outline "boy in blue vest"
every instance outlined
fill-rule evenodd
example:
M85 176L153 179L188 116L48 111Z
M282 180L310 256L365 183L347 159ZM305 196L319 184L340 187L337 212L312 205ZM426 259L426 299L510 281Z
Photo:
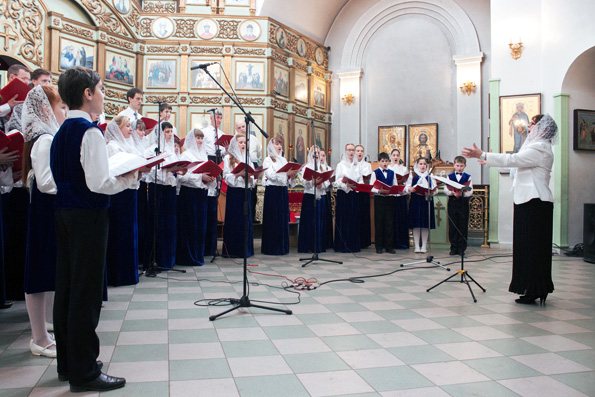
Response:
M56 284L54 306L54 324L57 353L57 366L59 381L70 381L70 391L75 392L111 390L125 386L125 379L108 376L101 372L102 364L97 358L99 354L99 340L95 330L99 320L102 301L108 231L108 218L109 196L129 188L137 179L135 172L118 177L110 177L106 142L101 131L91 120L91 113L99 114L103 113L104 87L97 72L84 67L73 67L65 71L58 80L58 90L63 101L69 106L68 117L56 134L51 147L50 162L51 170L58 189L55 199L55 213L57 248Z
M449 196L447 208L449 220L449 225L450 255L464 255L467 246L470 198L473 193L471 176L464 172L466 165L466 159L462 156L455 156L454 163L455 172L448 175L449 179L460 184L469 186L470 190L462 191L445 184L444 193Z
M393 249L393 232L394 204L393 197L385 195L389 191L374 189L371 190L374 194L374 212L375 234L375 245L377 254L382 254L383 248L388 253L393 254L397 252ZM393 186L395 178L395 172L389 168L390 162L389 155L384 152L378 154L380 167L373 172L369 183L373 184L377 180L388 186Z

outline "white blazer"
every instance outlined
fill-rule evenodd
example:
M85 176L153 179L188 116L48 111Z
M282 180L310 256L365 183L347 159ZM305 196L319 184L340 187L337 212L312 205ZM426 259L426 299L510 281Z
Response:
M513 200L515 204L520 204L525 203L535 198L538 198L543 201L553 202L553 195L549 187L550 177L554 159L551 144L546 142L541 141L529 144L523 148L516 154L508 154L486 153L487 166L506 167L516 167L517 171L513 183Z

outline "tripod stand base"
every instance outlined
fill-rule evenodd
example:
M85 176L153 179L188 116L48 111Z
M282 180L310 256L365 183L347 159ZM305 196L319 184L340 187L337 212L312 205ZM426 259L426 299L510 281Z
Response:
M307 261L306 263L302 264L302 267L305 267L311 263L315 261L322 261L332 263L341 264L344 262L325 259L320 258L318 253L313 253L312 257L310 258L300 258L299 261Z
M474 294L469 281L468 278L480 288L483 292L487 291L483 287L472 278L466 270L463 269L458 271L454 274L437 284L430 288L426 290L428 292L440 285L446 282L454 282L465 283L469 289L470 292L473 299L474 303L477 303L477 300ZM461 276L460 282L456 280L451 281L451 279L460 274Z
M155 277L155 276L163 271L173 271L182 273L186 273L186 270L182 269L178 269L170 268L159 267L157 263L153 263L153 265L147 269L144 270L144 272L145 276L150 277Z
M215 250L215 252L210 262L211 263L213 263L220 254L218 250Z
M227 310L218 314L210 316L208 320L213 321L223 315L240 308L244 308L253 307L268 310L280 312L290 315L292 314L292 311L288 309L281 309L252 304L248 296L244 295L239 299L230 299L230 302L235 306Z

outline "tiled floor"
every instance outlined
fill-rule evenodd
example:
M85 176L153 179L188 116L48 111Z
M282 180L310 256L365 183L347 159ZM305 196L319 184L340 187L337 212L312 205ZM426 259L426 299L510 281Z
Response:
M512 267L508 249L473 249L469 253L465 269L488 291L484 293L473 284L478 303L474 303L464 283L446 283L429 292L425 290L453 273L460 264L450 264L451 272L421 264L403 268L399 265L421 259L410 253L376 255L371 249L354 255L327 253L320 257L345 261L342 265L318 262L302 269L298 253L279 258L258 255L250 260L252 271L286 276L291 279L316 277L320 283L335 279L342 279L302 293L299 304L285 306L293 310L293 316L252 308L233 312L211 323L207 317L225 310L225 306L197 307L195 300L242 296L242 268L230 260L219 259L213 264L188 270L187 274L167 273L155 278L142 277L137 287L110 288L98 329L101 340L101 357L109 374L127 377L127 386L109 395L168 396L319 396L342 395L399 396L595 396L595 265L565 257L554 257L555 293L549 296L545 307L515 305L514 296L506 291ZM30 331L24 303L19 301L12 309L0 311L0 396L65 395L68 385L57 381L55 360L31 356L28 350ZM251 300L296 303L297 295L282 290L283 278L251 274L248 279L268 285L250 285ZM434 254L444 265L453 261L445 250L434 249ZM353 283L344 279L377 274L387 275Z

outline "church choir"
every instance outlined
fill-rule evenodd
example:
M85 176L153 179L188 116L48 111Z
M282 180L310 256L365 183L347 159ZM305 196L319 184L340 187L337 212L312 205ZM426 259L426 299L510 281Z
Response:
M104 136L108 158L122 152L148 158L162 152L168 154L162 166L141 169L135 183L111 196L106 267L106 281L111 286L133 285L139 282L139 269L150 269L154 264L167 269L176 265L203 266L206 257L217 254L217 204L222 183L226 198L221 255L225 257L241 257L254 255L253 228L253 192L260 179L264 190L261 253L268 255L284 255L289 253L289 226L290 220L288 190L301 180L303 191L297 252L320 253L332 248L337 252L355 253L371 245L370 192L359 192L358 184L369 184L373 171L364 157L364 146L347 144L332 180L321 180L319 174L332 169L327 165L325 149L315 145L309 148L306 164L299 170L278 172L287 162L280 137L269 139L262 175L250 175L246 184L244 171L235 171L248 160L248 167L257 168L260 160L246 153L245 125L236 126L236 133L227 146L218 146L214 141L223 134L220 128L222 116L219 111L212 113L210 127L192 129L182 142L175 134L176 128L170 123L171 105L160 104L160 121L148 131L139 110L143 92L132 88L128 94L129 106L106 125ZM31 349L33 353L55 356L55 342L47 334L45 304L48 292L54 291L56 243L53 217L42 216L51 212L57 188L50 169L50 148L53 137L65 117L66 109L55 87L39 86L30 92L22 108L22 130L26 143L24 184L30 190L25 274L25 294L32 327ZM418 158L412 173L402 164L400 151L394 148L388 155L390 163L382 176L391 175L387 185L406 185L402 192L382 199L383 206L391 205L392 244L386 242L387 252L409 248L409 228L413 229L416 253L425 253L429 230L435 227L432 196L436 193L436 181L428 172L428 159ZM189 169L166 166L179 160L198 163L218 158L222 159L223 175L217 177L192 172L198 165ZM13 176L6 156L0 156L0 178L5 193L13 187ZM305 180L304 173L307 169L316 172L316 179ZM334 212L331 200L333 189L337 189ZM0 303L5 304L4 290L0 289ZM250 220L245 230L244 219ZM176 142L183 145L176 150Z

